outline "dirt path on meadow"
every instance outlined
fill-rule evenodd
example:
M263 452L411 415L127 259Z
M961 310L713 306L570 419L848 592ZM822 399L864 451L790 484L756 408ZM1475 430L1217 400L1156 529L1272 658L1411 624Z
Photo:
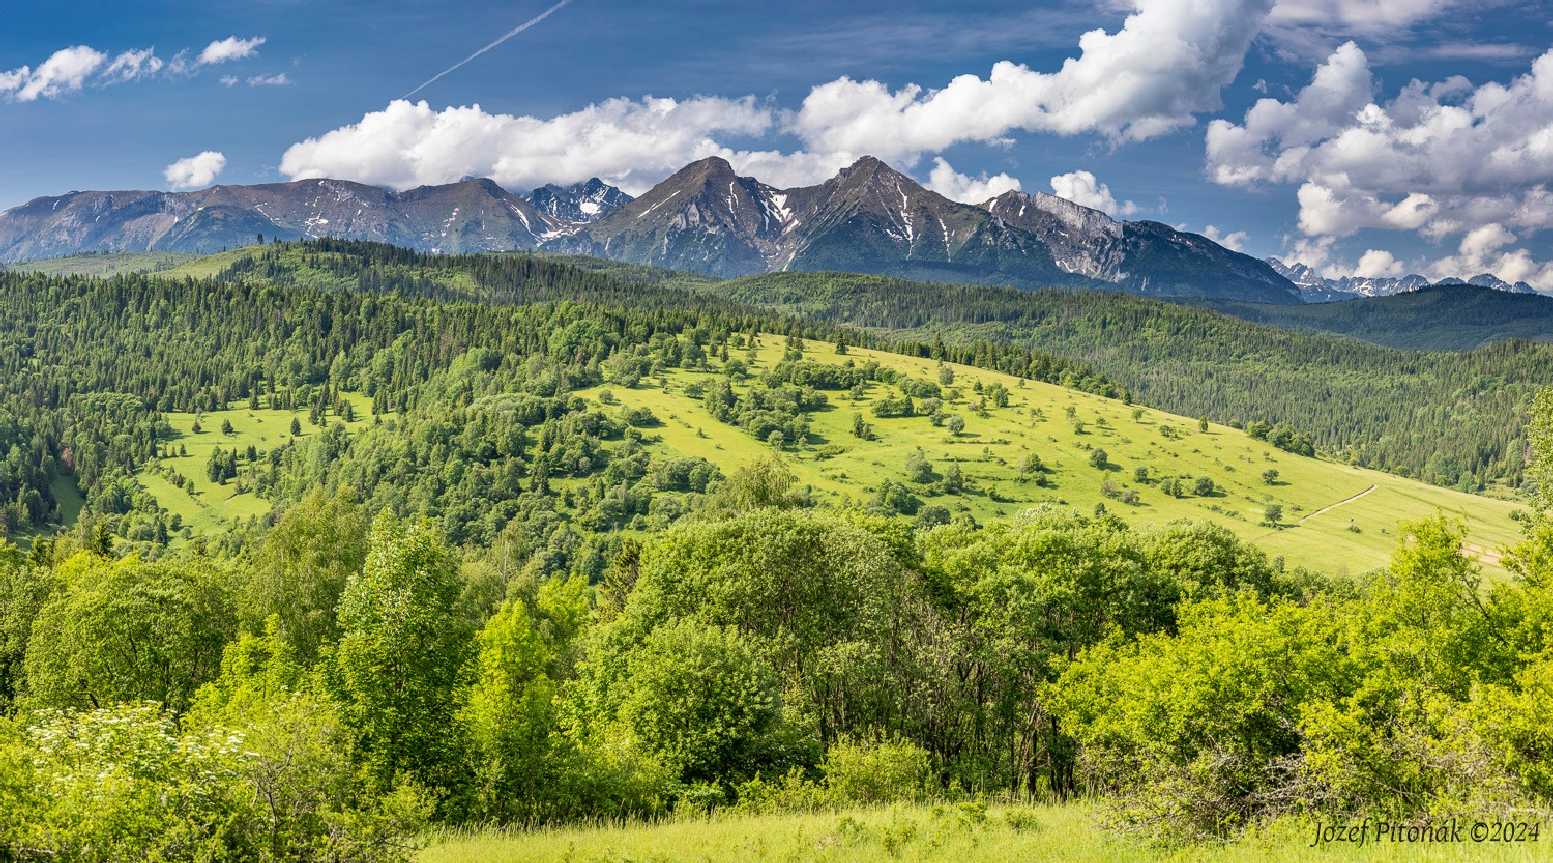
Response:
M1362 498L1376 490L1377 486L1372 484L1364 490L1354 495L1310 513L1299 520L1301 524L1315 517Z

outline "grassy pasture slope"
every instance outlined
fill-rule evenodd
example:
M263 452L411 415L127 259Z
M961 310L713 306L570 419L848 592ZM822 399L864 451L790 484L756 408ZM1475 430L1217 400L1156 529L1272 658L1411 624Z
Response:
M1213 424L1202 434L1194 420L1050 385L956 364L952 366L961 398L945 409L966 419L965 431L958 438L922 417L884 419L873 416L870 405L890 390L874 383L863 401L853 404L847 392L828 392L830 408L813 415L816 441L784 454L794 470L821 498L866 500L886 477L905 482L904 459L919 447L941 473L954 461L980 494L932 497L920 486L913 488L926 504L940 504L987 522L1048 501L1091 510L1099 503L1137 525L1159 525L1182 518L1219 523L1292 562L1336 573L1364 571L1385 564L1395 546L1397 523L1443 512L1466 523L1479 560L1496 570L1498 548L1518 538L1513 503L1466 494L1383 473L1290 454L1232 428ZM663 424L645 431L674 453L703 456L727 471L769 452L769 447L738 428L716 421L685 388L717 377L715 371L670 370L666 389L650 380L631 390L606 385L579 393L594 400L607 388L623 407L649 407ZM923 380L938 381L936 361L856 349L837 357L831 344L810 342L805 358L826 363L873 359ZM1189 480L1208 475L1221 490L1213 496L1172 498L1160 490L1160 479L1174 476ZM981 418L973 412L976 382L1001 382L1011 391L1010 405ZM1019 478L1018 464L1032 451L1047 464L1049 488ZM756 373L782 358L783 338L765 336ZM1138 492L1142 502L1135 507L1101 495L1103 481ZM877 441L862 441L851 434L854 412L873 425ZM1275 529L1262 523L1268 502L1282 505L1285 525ZM1093 448L1105 449L1111 468L1101 471L1088 463ZM1154 479L1144 484L1133 480L1135 467L1147 466ZM1266 485L1261 475L1270 468L1280 472L1276 485ZM1070 405L1084 429L1080 435L1065 411ZM1180 437L1168 440L1159 429L1173 427Z
M167 251L141 251L137 252L112 252L80 254L7 265L10 269L20 272L36 272L57 275L80 275L105 277L123 273L165 272L177 267L190 264L201 259L198 253Z
M433 836L419 863L474 861L489 863L580 863L740 861L809 861L816 863L884 863L888 861L955 861L959 863L1006 863L1010 861L1051 861L1055 863L1144 863L1148 861L1201 861L1205 863L1304 863L1309 860L1342 863L1501 861L1545 860L1545 842L1510 845L1452 845L1394 844L1308 848L1315 830L1312 823L1291 820L1225 845L1208 844L1175 850L1153 848L1101 826L1091 806L1080 804L1011 809L992 807L983 822L964 817L956 807L903 807L844 812L678 821L653 825L597 826Z
M905 480L904 461L920 448L940 474L955 462L977 491L967 495L933 496L921 485L912 489L924 502L971 514L983 523L1047 502L1092 511L1098 503L1141 527L1188 519L1219 523L1293 563L1336 573L1364 571L1384 564L1394 549L1397 523L1442 512L1467 524L1469 551L1495 573L1499 548L1519 537L1510 502L1466 494L1383 473L1290 454L1217 423L1199 433L1196 420L972 367L953 366L960 397L945 409L966 419L964 434L957 437L923 417L878 419L870 407L891 389L877 383L855 404L846 392L828 392L830 407L812 416L815 439L784 454L801 479L830 502L869 500L883 479ZM193 415L169 415L190 455L160 463L196 481L194 497L170 483L154 465L139 472L140 483L198 534L269 511L268 502L208 482L204 470L211 448L255 445L262 453L285 441L292 413L241 408L204 416L202 435L189 434ZM715 379L716 363L710 372L670 369L665 387L650 379L632 390L604 385L578 394L595 400L608 388L623 407L650 408L663 424L645 431L667 452L706 457L726 472L767 454L769 447L738 428L716 421L685 388ZM852 349L849 357L860 362L871 359L926 381L939 381L935 360ZM1162 492L1159 480L1176 476L1190 482L1208 475L1219 489L1213 496L1174 498ZM975 382L1000 382L1011 391L1010 406L975 415ZM1048 467L1046 487L1020 477L1018 466L1033 451ZM766 335L754 371L760 373L781 358L783 337ZM812 342L805 357L823 363L845 363L831 344ZM1132 506L1101 494L1104 481L1138 493L1141 503ZM853 413L862 413L878 439L865 442L851 435ZM1262 523L1269 502L1283 507L1283 525L1275 528ZM232 252L202 258L186 266L218 269ZM1102 472L1088 463L1093 448L1105 449L1111 466ZM1137 466L1149 467L1151 480L1140 484L1133 477ZM222 418L230 419L236 432L225 438L218 431ZM1279 472L1277 484L1265 484L1261 475L1270 468ZM369 419L367 399L357 397L358 416ZM1167 425L1178 434L1173 440L1160 432Z
M5 265L10 269L20 272L36 272L57 275L79 275L105 277L130 273L144 273L173 278L204 278L215 276L238 259L254 251L254 247L247 246L209 254L175 251L144 251L87 253Z
M246 405L198 416L202 431L193 434L194 414L174 413L165 414L178 436L170 442L175 452L185 446L187 455L162 458L141 468L135 479L170 512L180 515L184 524L196 534L209 534L229 527L234 519L243 520L268 513L272 504L252 493L237 494L234 480L218 484L210 481L206 469L213 448L245 450L251 443L262 457L270 450L289 441L291 419L299 419L304 439L321 431L308 422L307 411L249 410ZM361 394L346 394L356 411L357 420L346 426L358 429L371 421L371 399ZM193 495L173 483L166 474L173 471L195 481ZM220 431L222 420L231 422L234 433L224 436ZM340 421L331 415L329 424Z
M253 246L246 246L189 259L178 266L156 273L156 275L174 278L209 278L215 276L239 259L255 250Z

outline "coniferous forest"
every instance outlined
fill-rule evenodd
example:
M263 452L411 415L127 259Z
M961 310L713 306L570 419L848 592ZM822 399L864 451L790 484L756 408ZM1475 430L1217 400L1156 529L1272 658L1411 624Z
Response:
M1553 353L1516 342L1465 353L1417 353L1259 327L1199 309L1107 294L1025 294L817 273L728 282L582 259L531 255L445 256L328 240L264 245L208 277L0 275L0 859L402 861L447 831L810 812L922 803L985 816L985 805L1085 804L1141 846L1224 842L1287 819L1378 817L1417 825L1458 818L1537 824L1553 800L1553 389ZM1516 497L1521 538L1495 554L1493 574L1461 552L1466 530L1447 513L1395 526L1390 564L1364 573L1295 565L1215 523L1135 524L1125 495L1183 484L1139 470L1099 507L1042 504L993 522L915 499L972 492L960 464L907 463L908 478L841 476L857 493L840 503L797 479L794 459L827 454L814 418L872 393L871 411L853 413L851 436L867 442L900 417L926 417L954 441L1029 381L1192 417L1187 432L1235 424L1285 458L1357 464ZM658 448L668 416L609 402L685 369L706 377L686 394L755 455L738 463ZM258 507L196 530L155 489L196 484L166 467L198 434L219 436L197 479ZM260 446L231 428L231 411L290 414L288 432ZM961 393L952 366L1001 372L1012 380ZM937 360L936 381L852 351ZM1053 471L1037 457L1018 468L1035 485ZM1083 470L1121 472L1094 446ZM1214 479L1199 477L1194 495L1213 500Z

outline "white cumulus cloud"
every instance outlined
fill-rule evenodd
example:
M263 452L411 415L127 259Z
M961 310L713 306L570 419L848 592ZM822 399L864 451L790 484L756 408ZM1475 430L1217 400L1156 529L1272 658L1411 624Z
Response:
M1125 218L1136 214L1140 210L1131 200L1118 201L1107 185L1099 181L1094 174L1086 170L1077 170L1050 178L1050 185L1055 195L1093 209L1100 210L1114 217Z
M1509 249L1519 238L1502 224L1488 223L1467 231L1458 245L1456 254L1443 257L1429 265L1429 274L1436 279L1451 277L1469 278L1477 274L1488 273L1508 282L1526 281L1539 290L1553 290L1553 263L1538 263L1526 248Z
M941 157L936 157L926 187L952 200L969 204L980 204L1006 192L1021 189L1020 180L1003 173L990 177L984 172L975 178L956 171L948 161Z
M1458 75L1435 83L1413 80L1384 105L1373 100L1373 81L1363 51L1350 42L1332 54L1294 101L1259 100L1240 124L1215 120L1207 132L1208 175L1220 184L1300 183L1301 229L1309 235L1346 235L1368 227L1423 231L1436 239L1496 220L1520 228L1547 226L1553 207L1547 184L1553 181L1553 50L1536 60L1530 71L1506 84L1491 81L1476 86Z
M210 65L245 59L257 53L258 48L267 41L266 37L259 36L244 39L232 35L224 39L211 42L201 51L196 60L198 65Z
M1238 123L1220 120L1211 123L1206 135L1208 176L1222 185L1297 184L1300 231L1309 238L1341 238L1369 229L1410 231L1436 243L1461 235L1459 250L1432 265L1435 276L1491 272L1511 282L1523 277L1539 287L1550 286L1547 266L1536 262L1528 250L1502 248L1553 226L1553 50L1535 60L1528 71L1507 82L1474 83L1459 75L1432 82L1412 80L1386 101L1379 98L1366 54L1356 44L1341 45L1318 67L1310 83L1291 101L1260 99Z
M1194 124L1198 114L1220 108L1220 92L1238 76L1247 50L1273 7L1273 0L1134 0L1134 10L1114 33L1096 29L1081 36L1075 54L1053 71L1039 71L1014 62L998 62L985 77L961 74L939 87L910 84L895 90L878 81L841 78L814 86L796 109L778 110L752 98L609 99L551 119L488 113L473 105L441 109L400 99L354 123L294 144L282 158L281 171L294 179L329 176L400 187L480 175L520 187L603 176L640 191L691 159L721 154L739 170L780 186L819 182L861 155L873 155L906 170L958 143L1006 144L1018 132L1101 135L1114 144L1149 138ZM791 151L739 149L723 143L724 136L781 132L795 136L803 146ZM971 183L938 170L943 185L959 194L980 193ZM1010 187L1013 178L987 177L987 188Z
M1397 260L1389 250L1367 249L1361 256L1354 270L1353 275L1363 278L1396 277L1403 275L1404 267L1403 263Z
M89 77L109 60L105 54L89 46L78 45L56 51L35 69L25 66L0 73L0 94L21 102L30 102L42 98L56 98L67 93L80 91Z
M225 167L226 159L222 153L214 151L204 151L196 155L180 159L166 166L163 173L167 183L174 189L189 189L200 188L210 185Z
M612 99L550 119L488 113L477 105L433 110L427 102L392 101L384 110L369 112L358 122L292 145L281 158L280 172L293 179L334 177L399 188L453 182L466 175L484 176L520 189L552 182L575 182L598 176L632 191L640 191L690 161L714 155L737 156L710 137L717 132L752 135L771 129L772 111L749 97L742 99ZM767 163L780 166L782 160L773 154L753 154ZM751 160L729 159L746 170Z
M1141 140L1194 124L1196 114L1220 107L1220 91L1239 74L1246 51L1272 6L1264 0L1138 0L1137 9L1115 34L1096 29L1080 37L1078 56L1067 59L1056 72L1042 72L1008 61L995 64L987 78L962 74L935 91L913 83L894 91L877 81L842 78L814 87L790 124L810 150L868 153L909 164L921 153L937 152L964 141L992 142L1017 131L1072 133L1096 132L1115 140Z
M1203 232L1204 236L1216 243L1234 251L1243 251L1248 239L1248 234L1244 231L1228 231L1208 223Z

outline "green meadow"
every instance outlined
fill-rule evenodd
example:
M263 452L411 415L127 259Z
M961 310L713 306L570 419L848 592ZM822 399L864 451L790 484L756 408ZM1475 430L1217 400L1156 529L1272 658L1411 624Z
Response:
M912 489L925 502L968 514L983 523L1048 503L1092 511L1098 504L1136 525L1149 526L1185 519L1221 524L1289 562L1338 574L1362 572L1383 565L1395 547L1398 523L1443 513L1467 526L1469 551L1491 572L1498 571L1499 549L1519 536L1512 502L1463 493L1396 476L1286 452L1234 428L1212 423L1202 432L1196 420L1060 387L966 366L950 365L954 378L945 410L964 418L964 430L957 435L923 417L879 418L872 406L895 389L875 382L857 402L846 392L828 392L829 406L813 415L812 439L783 453L791 468L822 500L867 502L884 479L906 482L905 459L920 449L940 474L955 464L972 486L966 494L933 496L924 485ZM672 369L631 389L605 385L578 393L597 401L606 390L621 407L650 409L661 424L643 431L660 446L679 454L702 456L726 471L770 453L770 447L737 427L716 421L693 392L719 375L716 362L710 371ZM873 360L922 380L939 382L939 364L934 360L856 349L841 357L829 343L808 343L805 358L826 363ZM1009 406L976 413L978 382L983 389L998 382L1010 391ZM1164 491L1165 479L1180 478L1190 487L1201 476L1213 480L1214 493L1174 497ZM781 360L783 338L766 336L753 372ZM1019 468L1028 454L1038 455L1045 467L1044 485L1022 475ZM863 440L852 434L856 414L872 426L874 440ZM1264 520L1270 503L1282 507L1282 522L1273 526ZM1106 494L1108 482L1112 493L1136 492L1136 504ZM1106 468L1090 463L1096 448L1106 451ZM1278 471L1272 483L1263 478L1268 470ZM1137 468L1147 468L1147 479L1138 479Z
M155 275L176 278L208 278L216 276L240 258L253 253L254 247L240 247L206 255L192 257L171 268L155 273Z
M255 247L245 246L208 254L195 252L161 251L96 252L49 258L6 265L10 269L20 272L33 272L54 275L71 275L105 277L122 274L140 273L171 278L208 278L216 275L244 256L253 253Z
M12 264L10 268L20 272L35 272L56 275L75 275L104 277L125 273L167 273L178 267L194 265L206 258L198 253L169 251L136 251L132 252L104 252L73 255Z

